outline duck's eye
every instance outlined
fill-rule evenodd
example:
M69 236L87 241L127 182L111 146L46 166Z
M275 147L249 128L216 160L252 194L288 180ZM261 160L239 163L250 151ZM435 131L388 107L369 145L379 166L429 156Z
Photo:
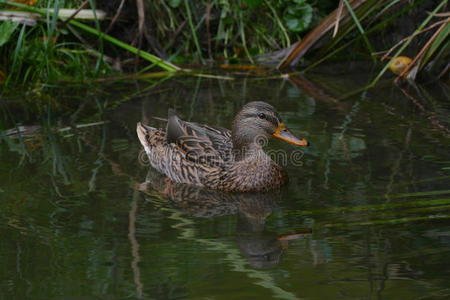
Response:
M263 113L259 113L258 116L260 119L266 119L266 115Z

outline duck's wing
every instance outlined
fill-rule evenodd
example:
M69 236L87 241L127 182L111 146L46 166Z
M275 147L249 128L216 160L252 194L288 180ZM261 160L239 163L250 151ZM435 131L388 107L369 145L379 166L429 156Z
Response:
M213 148L217 151L224 162L229 162L232 158L232 151L233 149L231 135L231 131L224 128L206 125L200 125L195 123L194 125L200 127L208 137L212 144Z
M202 164L207 165L221 166L231 159L232 144L231 141L231 132L225 129L188 122L181 120L173 110L169 110L168 121L166 135L168 143L175 143L185 155L186 159Z

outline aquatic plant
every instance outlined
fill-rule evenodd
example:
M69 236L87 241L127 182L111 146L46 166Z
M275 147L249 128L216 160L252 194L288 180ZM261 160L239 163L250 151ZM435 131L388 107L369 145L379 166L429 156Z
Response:
M95 6L92 0L40 0L25 1L0 1L0 19L4 20L0 25L0 80L6 87L10 84L38 84L54 82L58 80L73 81L83 81L123 72L132 73L161 70L171 73L187 70L173 64L188 65L190 69L195 63L226 62L225 68L230 69L230 64L263 64L283 70L302 61L302 72L309 71L324 61L338 58L363 59L371 58L375 62L389 59L370 85L375 85L397 56L411 56L411 62L399 76L414 80L419 72L426 70L442 78L448 73L448 36L450 29L448 14L442 12L447 6L447 0L419 1L341 0L338 4L333 1L283 0L272 1L264 0L243 1L239 0L171 1L100 2ZM401 28L400 24L406 20L417 23L413 32ZM153 76L167 76L155 71ZM423 14L424 10L430 10L430 15ZM253 72L252 67L246 67L246 71ZM398 35L404 36L403 40L396 39ZM351 47L353 51L342 51ZM197 72L187 72L198 76Z
M8 6L22 10L0 10L1 15L5 20L0 27L0 49L3 59L0 63L0 77L6 87L11 82L17 84L53 82L57 80L82 81L88 78L94 78L112 73L112 71L120 71L120 66L116 66L114 59L106 55L104 49L104 40L116 46L132 53L152 63L152 66L157 66L168 71L176 71L181 69L151 54L124 43L102 32L99 22L99 17L104 18L104 12L97 12L92 1L84 1L80 8L89 2L92 10L87 11L91 15L82 14L81 18L93 19L94 27L82 23L76 20L81 10L61 10L60 1L47 1L47 8L38 8L14 2L2 1ZM93 35L98 39L93 41L85 37L85 32Z
M338 8L326 18L315 28L294 48L288 53L277 67L281 69L297 64L302 57L306 55L309 49L327 40L323 46L312 56L312 63L308 65L304 71L310 70L325 61L337 56L342 57L344 50L353 47L355 53L361 53L359 43L362 39L369 56L373 58L381 56L380 61L390 58L369 86L374 86L381 77L399 55L405 55L405 52L415 56L413 60L397 75L411 80L415 79L418 72L424 69L431 71L437 69L440 79L448 73L449 43L447 37L450 31L450 17L444 13L448 0L434 1L419 1L411 2L403 1L341 0ZM402 22L419 23L413 32L400 26ZM396 40L398 36L406 36L401 41ZM355 27L359 32L358 36L354 34ZM334 29L333 35L330 39L329 33ZM426 16L423 10L430 10ZM394 55L389 55L398 48ZM435 31L431 36L426 34Z

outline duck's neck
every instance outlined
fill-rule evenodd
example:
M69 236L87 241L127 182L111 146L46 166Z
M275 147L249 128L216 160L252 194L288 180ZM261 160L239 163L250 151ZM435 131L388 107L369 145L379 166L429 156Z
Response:
M257 137L255 133L255 129L245 124L239 123L236 119L233 123L232 133L233 153L235 161L238 161L250 159L262 159L268 157L265 153L260 142L264 142L265 138L264 136Z
M242 145L243 144L236 144L233 141L233 151L235 161L238 161L252 159L256 159L260 160L267 157L267 155L259 144L255 143L251 143Z

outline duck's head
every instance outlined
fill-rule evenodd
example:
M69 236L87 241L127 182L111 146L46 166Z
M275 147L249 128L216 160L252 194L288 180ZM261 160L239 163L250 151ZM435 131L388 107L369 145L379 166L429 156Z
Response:
M232 129L232 137L234 147L239 149L259 144L267 138L274 137L298 146L308 146L308 142L304 139L296 137L285 125L275 108L269 104L261 101L249 102L244 106L234 119Z

